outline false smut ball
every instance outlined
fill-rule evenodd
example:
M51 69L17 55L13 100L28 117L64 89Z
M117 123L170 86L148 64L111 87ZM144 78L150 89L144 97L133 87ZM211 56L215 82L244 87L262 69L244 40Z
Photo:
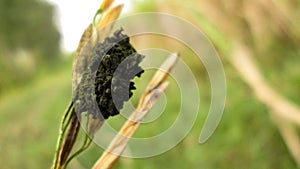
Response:
M132 90L136 89L132 80L136 77L140 77L144 70L139 65L142 60L143 60L144 56L138 53L130 43L130 38L126 35L122 33L123 29L120 29L114 32L113 36L105 38L105 40L101 43L96 44L92 51L91 63L83 73L82 78L75 91L73 99L76 113L80 113L87 112L88 115L92 115L93 118L102 120L118 114L122 108L124 103L133 95Z

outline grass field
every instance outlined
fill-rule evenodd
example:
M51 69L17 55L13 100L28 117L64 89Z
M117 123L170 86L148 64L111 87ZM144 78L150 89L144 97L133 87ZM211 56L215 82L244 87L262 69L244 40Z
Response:
M131 38L136 49L164 49L157 52L168 51L179 52L196 77L200 94L199 111L192 128L183 139L174 147L167 151L155 156L146 158L120 158L115 169L201 169L296 169L297 165L290 153L285 142L280 133L277 125L270 116L270 110L254 96L253 91L241 77L237 70L246 68L231 65L235 60L231 58L239 49L237 44L245 47L244 52L238 56L249 53L265 80L273 90L285 99L300 106L300 52L299 48L300 38L300 23L299 17L300 1L251 1L247 0L235 1L208 0L201 1L165 0L134 0L132 15L136 12L161 12L175 15L186 20L204 32L218 52L223 62L227 85L227 95L225 109L220 124L210 139L203 144L198 144L199 136L210 107L211 87L207 73L202 63L195 62L195 55L189 46L179 39L161 34L155 35L151 33ZM39 169L50 168L53 160L61 117L72 96L71 76L72 68L72 57L64 57L59 61L58 57L51 58L55 64L50 64L46 58L32 49L24 53L20 52L21 57L14 54L18 52L6 46L7 40L0 40L0 169ZM192 97L195 93L190 89L191 81L187 80L179 87L174 79L169 78L171 83L162 97L146 117L150 122L141 125L133 137L141 138L150 137L162 133L172 125L178 116L178 110L181 102L179 89L185 89L185 94ZM90 169L104 150L94 142L91 147L70 163L69 168L74 169ZM31 39L12 31L17 28L24 31L18 24L30 28L35 26L36 22L27 23L25 17L10 21L14 25L6 31L4 35L12 35L10 41L19 40L19 36L25 38L24 43ZM136 79L138 89L134 93L131 103L136 105L141 94L154 72L150 70L145 73L141 79ZM184 28L181 30L162 19L161 24L167 30L173 33L177 31L181 35L195 35ZM126 120L123 116L114 116L107 121L115 130L119 129ZM147 147L141 147L139 151L156 150L161 144L168 145L171 138L163 142L155 142ZM189 97L183 113L193 113L192 109L195 105ZM287 126L296 130L296 137L300 135L299 127L286 120ZM7 10L10 14L2 18L11 18L10 15L17 14L20 10ZM195 43L201 47L202 42L195 36ZM140 23L133 28L142 28L148 25ZM48 40L38 34L37 41ZM153 59L160 63L164 59L157 57ZM183 78L187 75L179 71L179 76ZM187 125L191 122L183 122L179 128ZM80 132L79 143L84 133ZM108 135L103 135L103 140L107 140ZM159 56L158 52L150 55ZM15 50L23 50L21 46ZM151 27L156 22L150 22ZM48 45L47 50L51 51ZM28 55L30 59L26 60Z
M276 127L271 121L268 115L267 109L252 96L250 90L237 76L230 66L225 64L225 68L227 76L227 99L225 111L221 122L218 128L212 137L204 144L199 144L198 139L209 105L209 94L208 90L209 86L208 82L200 82L200 90L202 102L197 120L192 129L185 139L172 149L160 155L148 158L140 159L121 158L116 168L141 168L145 169L162 168L204 168L208 169L223 168L255 168L259 169L270 168L276 169L287 168L292 169L297 167L289 154L285 145ZM66 62L64 65L54 70L42 74L29 83L12 91L2 94L0 100L0 165L0 169L11 169L15 168L30 169L50 168L55 148L59 125L62 114L71 96L71 62ZM177 103L176 98L170 96L174 88L174 85L167 90L166 95L168 101L168 105L163 113L158 120L148 124L142 125L135 136L139 137L156 134L168 127L176 117L176 114L172 114L173 109ZM103 150L94 144L90 149L73 162L71 163L70 168L90 168L101 154ZM115 117L110 120L110 123L118 127L124 122L123 118ZM141 86L147 82L141 82Z

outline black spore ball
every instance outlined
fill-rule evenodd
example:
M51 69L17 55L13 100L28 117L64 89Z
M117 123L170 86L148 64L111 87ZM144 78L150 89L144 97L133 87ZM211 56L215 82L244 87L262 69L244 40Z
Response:
M123 106L124 102L129 100L132 95L132 90L135 90L134 82L131 81L135 76L140 77L144 70L139 65L144 56L138 53L130 43L130 40L128 36L122 33L123 29L119 29L114 33L112 37L108 37L101 43L96 44L93 50L91 62L86 71L83 73L82 78L75 92L73 100L75 104L75 109L77 113L87 112L87 113L92 115L93 118L106 119L110 116L118 115Z

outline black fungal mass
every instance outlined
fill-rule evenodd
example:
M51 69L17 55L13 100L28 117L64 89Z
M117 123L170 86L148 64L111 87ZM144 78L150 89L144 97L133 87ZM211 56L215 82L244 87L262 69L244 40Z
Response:
M131 81L135 76L140 77L144 70L139 65L139 64L145 56L137 53L133 46L130 44L128 35L122 34L123 29L121 29L116 31L112 37L108 37L101 43L96 44L93 50L91 62L87 69L83 74L82 79L75 92L73 100L75 105L75 109L77 113L87 112L87 114L91 114L93 118L102 119L100 120L106 119L110 116L117 115L122 108L125 101L128 101L132 94L132 90L135 90L134 82Z

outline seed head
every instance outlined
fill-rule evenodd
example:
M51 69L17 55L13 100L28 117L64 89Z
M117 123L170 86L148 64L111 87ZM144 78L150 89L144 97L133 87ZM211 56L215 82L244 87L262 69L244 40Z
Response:
M93 118L106 119L110 116L118 115L123 106L124 102L129 100L132 95L132 90L135 90L134 82L131 81L135 76L140 77L144 70L139 65L144 56L138 53L130 43L130 40L128 36L122 33L123 29L119 29L114 33L112 37L108 37L101 43L96 44L93 49L91 62L87 69L83 74L82 79L77 88L73 99L77 113L87 112L87 114L91 114Z

